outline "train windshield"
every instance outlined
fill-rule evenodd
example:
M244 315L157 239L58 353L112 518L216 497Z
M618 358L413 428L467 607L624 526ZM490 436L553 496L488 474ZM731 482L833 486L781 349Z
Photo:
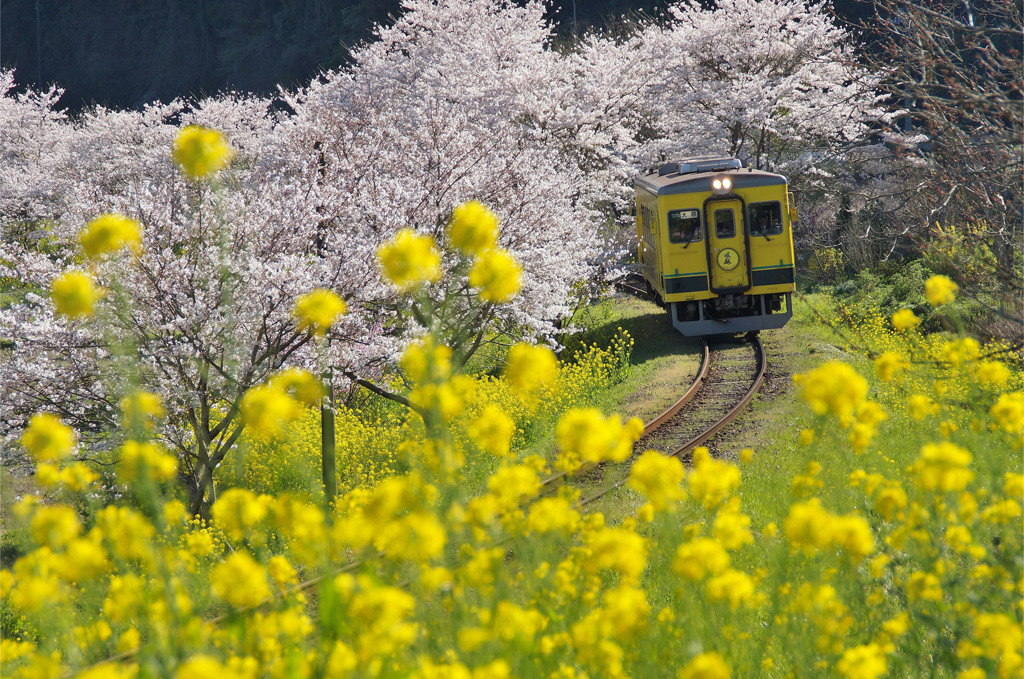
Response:
M757 203L749 206L749 220L751 236L765 236L780 235L783 230L782 211L780 202L772 202L768 203Z
M673 243L687 243L702 240L702 235L700 211L695 209L675 210L668 212L669 241Z

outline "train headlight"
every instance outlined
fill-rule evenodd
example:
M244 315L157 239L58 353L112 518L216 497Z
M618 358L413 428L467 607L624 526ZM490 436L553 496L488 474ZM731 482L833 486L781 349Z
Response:
M721 195L727 194L732 190L733 182L731 178L727 176L717 177L712 180L712 185L714 193Z

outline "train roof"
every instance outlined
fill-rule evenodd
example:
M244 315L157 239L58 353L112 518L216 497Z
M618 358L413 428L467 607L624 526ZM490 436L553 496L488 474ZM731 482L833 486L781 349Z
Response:
M743 167L739 159L725 157L703 156L682 159L651 168L636 176L634 181L636 185L658 196L712 191L711 183L713 178L727 172L734 181L734 188L739 189L759 186L786 185L788 180L782 175Z

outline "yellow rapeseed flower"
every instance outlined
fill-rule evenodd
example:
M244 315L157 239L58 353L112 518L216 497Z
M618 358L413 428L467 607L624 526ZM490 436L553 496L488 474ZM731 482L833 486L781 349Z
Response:
M912 329L919 325L921 321L910 309L900 309L892 315L891 321L894 327L898 331L903 331Z
M1016 655L1019 664L1021 654L1024 649L1024 634L1019 623L1014 618L1002 613L980 613L974 617L974 637L988 658L997 659L1012 655Z
M709 575L716 575L722 573L730 566L731 558L726 549L714 539L700 537L679 546L672 564L673 571L688 580L693 581L700 580Z
M405 621L415 611L416 600L413 596L398 588L387 586L375 586L367 579L360 579L363 590L354 595L349 606L349 610L353 619L357 622L356 629L364 630L356 638L356 644L361 655L365 657L389 655L413 642L418 634L418 626Z
M512 465L499 468L488 480L488 488L491 494L499 500L502 507L509 509L513 509L521 503L534 497L539 493L541 487L536 469L525 465Z
M35 479L38 484L45 488L52 488L56 486L60 483L60 470L55 466L51 464L41 462L36 466Z
M433 336L428 336L420 340L411 342L405 349L400 360L400 364L407 378L414 383L420 383L443 382L451 376L452 370L451 360L452 354L451 348L436 342Z
M163 451L154 443L133 441L129 440L120 449L120 460L118 464L118 472L122 480L132 482L137 481L146 476L157 481L166 481L174 478L177 471L177 461L175 457Z
M504 379L510 383L520 393L527 394L544 385L549 384L553 381L558 371L558 361L551 349L546 346L517 343L511 347L508 354L504 371Z
M919 457L908 469L914 477L917 484L922 488L929 491L951 492L963 490L974 477L974 472L968 469L974 458L969 451L950 442L942 442L937 444L926 444L922 447Z
M975 365L974 370L975 377L982 383L999 387L1004 385L1010 377L1010 370L1004 363L997 361L981 361Z
M687 486L694 499L701 503L708 509L712 509L724 503L740 485L741 479L741 473L738 467L728 462L712 459L707 448L702 446L694 449L692 459L693 469L686 478Z
M753 543L753 536L749 529L751 521L749 517L738 510L738 501L734 501L725 507L716 517L712 526L712 533L717 541L725 548L729 550L736 550L747 544Z
M863 517L855 513L837 517L833 519L830 534L830 540L832 544L843 549L853 561L859 561L872 553L875 547L875 540L869 522Z
M122 427L129 430L134 426L149 428L149 418L158 418L164 415L165 411L160 398L157 394L141 390L137 390L128 396L124 397L119 404L122 411Z
M272 499L266 495L258 496L246 489L232 488L222 493L212 508L214 522L217 527L222 530L233 540L240 540L254 533L253 529L268 516Z
M315 335L322 336L334 323L338 317L348 313L347 303L343 299L331 290L318 288L298 298L292 309L292 317L296 320L299 330L310 329Z
M1024 499L1024 475L1016 473L1006 472L1003 477L1003 490L1007 497L1017 500Z
M961 363L974 361L980 356L980 344L973 338L969 337L965 337L958 340L950 341L945 343L940 347L939 352L941 358L955 366L959 366Z
M189 125L181 130L176 137L173 148L173 157L184 173L193 179L204 179L227 165L234 153L224 137L219 131L196 125Z
M886 382L890 381L909 367L909 362L897 352L889 351L885 351L875 359L874 364L876 372L881 379Z
M474 200L461 204L454 209L448 225L448 237L453 246L469 255L479 255L485 251L493 248L497 241L498 219L496 215L482 203Z
M1024 392L1019 391L1008 394L1001 394L996 403L990 408L989 413L999 428L1011 434L1021 434L1024 423Z
M968 549L972 542L972 537L967 527L960 525L952 525L946 528L945 539L945 543L951 547L957 553L962 553Z
M886 674L888 669L884 648L875 643L858 646L846 650L836 667L840 674L848 679L875 679Z
M231 554L222 562L213 568L210 574L211 589L214 595L235 607L244 607L255 606L272 596L265 569L246 552L238 551Z
M906 585L908 599L912 602L924 600L937 601L942 601L943 594L939 580L933 573L919 572L914 572L909 578Z
M829 545L832 535L832 524L835 518L833 514L824 508L818 498L813 498L806 502L792 505L783 526L787 538L794 549L800 549L810 556L815 550L824 548Z
M266 437L274 437L281 433L285 425L301 414L301 407L298 401L282 390L273 386L268 385L254 387L245 392L241 404L242 422L259 436Z
M45 606L53 607L63 602L67 595L56 575L50 574L36 577L32 575L18 578L11 590L9 596L9 600L15 610L30 612L37 611ZM60 676L59 667L41 676Z
M97 532L92 532L81 538L74 539L66 544L66 558L64 562L63 577L70 581L80 582L101 577L109 571L110 564Z
M359 661L357 654L350 646L341 641L337 641L330 653L327 660L327 669L326 676L339 677L350 676L350 673L358 667Z
M309 406L319 405L325 393L324 387L320 380L306 370L295 368L290 368L278 372L269 379L268 385L287 394L300 403Z
M391 239L380 246L377 251L377 257L387 279L400 291L409 292L419 288L425 283L439 280L441 273L441 259L432 237L419 235L410 228L403 228Z
M646 628L650 612L650 607L643 589L627 585L623 585L606 592L603 596L602 616L605 620L605 627L612 638L623 640L634 638L636 634Z
M868 389L866 380L847 364L837 361L828 361L805 375L794 375L794 382L800 389L800 395L817 414L832 413L841 419L851 416L855 410L865 399Z
M229 677L234 676L223 663L212 656L203 654L196 654L180 664L174 675L174 679L208 679L212 677Z
M430 512L422 511L408 514L398 520L389 522L379 529L372 543L378 548L386 551L388 558L403 560L424 564L440 555L447 542L447 537L443 524Z
M36 512L31 521L31 533L37 544L48 546L56 551L79 536L81 530L81 524L75 511L70 507L62 505L40 507Z
M909 616L905 610L881 625L883 630L891 639L897 639L903 636L909 630L910 624Z
M151 561L154 545L150 540L155 532L153 524L140 513L124 506L109 505L96 513L96 526L105 536L111 553L124 560Z
M515 423L497 406L489 403L481 412L467 427L467 433L474 442L483 450L498 457L503 457L509 455L511 440L515 430Z
M499 304L507 303L519 292L521 285L522 268L516 259L507 251L503 249L492 249L484 252L477 257L469 273L468 278L470 285L480 289L479 296L483 301Z
M37 413L29 420L29 425L23 433L20 441L24 447L37 462L52 462L61 460L69 456L76 443L75 432L57 417L48 413Z
M590 550L590 558L585 561L584 566L589 572L595 572L600 569L609 569L617 571L625 578L635 579L642 573L647 563L647 542L645 538L631 530L623 528L601 528L588 537L587 544Z
M12 663L20 657L32 652L36 647L35 643L28 641L18 641L8 638L0 640L0 653L6 662Z
M54 302L57 312L71 318L83 317L92 315L95 303L100 295L100 290L90 275L80 271L68 271L54 279L51 284L51 296Z
M527 523L529 531L535 533L561 532L565 534L569 534L575 531L579 525L580 517L579 513L574 510L567 499L559 497L548 497L537 501L531 505Z
M979 667L975 666L962 671L956 675L956 679L988 679L989 675L985 670Z
M75 675L77 679L135 679L139 673L139 668L138 664L130 662L106 662L90 668L82 672ZM136 643L125 649L118 648L123 652L129 650L134 650L139 645ZM188 679L185 675L180 678L177 674L174 679ZM135 629L129 629L128 632L135 632ZM226 675L218 675L222 677L226 677Z
M907 507L907 496L905 491L901 488L897 486L886 486L878 491L875 501L875 508L883 518L887 522L892 520L896 513Z
M679 679L729 679L731 675L730 669L720 654L716 652L708 652L695 656L678 674Z
M682 486L684 471L682 463L676 457L669 457L652 450L647 450L632 465L627 485L645 496L657 512L670 508L678 501L685 499L686 494Z
M934 306L938 306L950 303L954 300L955 294L958 290L957 284L947 277L940 275L936 275L929 278L925 284L925 294L930 304Z
M913 394L908 399L908 403L911 415L916 420L922 420L931 415L937 414L939 407L933 400L926 396L918 394Z
M632 452L632 445L639 437L643 430L643 424L637 417L624 424L618 415L612 415L606 418L597 408L576 408L567 412L560 418L556 428L556 438L561 449L560 457L567 470L571 470L581 460L596 462L608 460L622 463Z
M95 257L127 247L136 252L141 251L141 225L136 221L119 214L103 214L88 222L86 226L78 235L78 239L87 257Z
M710 578L705 586L708 597L711 601L727 601L731 609L735 610L742 604L750 604L756 601L755 595L756 591L753 579L747 573L734 569L727 569L723 573Z

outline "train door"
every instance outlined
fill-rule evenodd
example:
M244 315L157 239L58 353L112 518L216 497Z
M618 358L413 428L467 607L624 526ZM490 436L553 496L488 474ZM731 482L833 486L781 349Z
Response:
M707 203L705 221L708 226L708 249L712 291L731 290L741 290L749 287L749 257L743 219L742 203L738 200L714 200Z

